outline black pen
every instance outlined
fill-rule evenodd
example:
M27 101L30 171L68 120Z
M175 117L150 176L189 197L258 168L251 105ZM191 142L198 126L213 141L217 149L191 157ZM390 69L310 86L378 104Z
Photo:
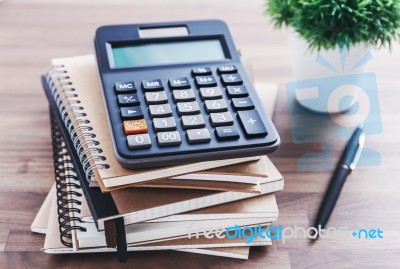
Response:
M319 210L314 226L317 230L324 229L335 206L345 182L348 176L351 172L356 166L362 151L365 139L365 134L361 127L357 127L348 142L344 150L332 176L330 181L329 186L326 192L322 203Z

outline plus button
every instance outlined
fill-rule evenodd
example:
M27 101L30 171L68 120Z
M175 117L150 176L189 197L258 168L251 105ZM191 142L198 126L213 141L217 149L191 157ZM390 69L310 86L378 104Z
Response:
M253 124L257 121L255 120L251 118L246 122L252 123L250 124L255 125Z

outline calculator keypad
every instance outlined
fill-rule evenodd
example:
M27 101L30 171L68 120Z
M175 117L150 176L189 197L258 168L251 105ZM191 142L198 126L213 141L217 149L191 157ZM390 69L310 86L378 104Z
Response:
M242 135L250 139L253 137L266 136L268 133L260 117L235 65L225 65L213 69L209 67L200 67L189 70L192 76L185 76L164 80L157 78L149 80L121 82L116 82L114 86L122 120L124 132L127 136L127 142L129 149L137 149L150 148L156 144L160 147L176 147L182 144L185 139L188 144L203 144L208 143L214 139L222 143L230 143L225 141L238 140ZM155 134L154 138L149 133L149 127ZM144 102L140 102L140 95L143 95ZM135 87L140 84L141 90ZM150 117L146 116L146 111Z

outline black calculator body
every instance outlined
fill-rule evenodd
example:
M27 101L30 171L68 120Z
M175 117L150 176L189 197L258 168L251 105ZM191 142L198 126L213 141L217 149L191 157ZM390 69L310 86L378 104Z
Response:
M280 143L279 135L269 117L264 111L261 103L240 61L240 57L225 23L217 20L168 23L104 26L97 29L94 43L98 65L116 157L123 166L132 169L173 165L195 162L263 155L273 152Z

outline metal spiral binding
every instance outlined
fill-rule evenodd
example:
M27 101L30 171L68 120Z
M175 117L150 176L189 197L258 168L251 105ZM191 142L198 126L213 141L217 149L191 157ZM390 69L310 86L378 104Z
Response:
M69 156L62 138L60 131L52 113L50 113L51 129L51 133L53 150L54 170L56 182L57 198L57 206L60 237L62 244L68 247L73 247L72 240L72 231L76 230L85 231L87 230L85 228L77 225L73 225L74 222L81 222L80 218L72 215L71 213L81 213L80 207L81 203L78 197L82 197L82 193L78 191L81 187L74 171L72 164L67 157Z
M76 94L66 70L64 70L64 66L52 66L46 73L46 80L54 97L62 118L69 133L84 169L88 181L96 182L94 173L94 169L108 169L109 165L105 163L105 156L99 155L104 151L99 146L100 143L94 139L96 135L90 131L94 130L90 125L90 121L87 116L77 94Z

